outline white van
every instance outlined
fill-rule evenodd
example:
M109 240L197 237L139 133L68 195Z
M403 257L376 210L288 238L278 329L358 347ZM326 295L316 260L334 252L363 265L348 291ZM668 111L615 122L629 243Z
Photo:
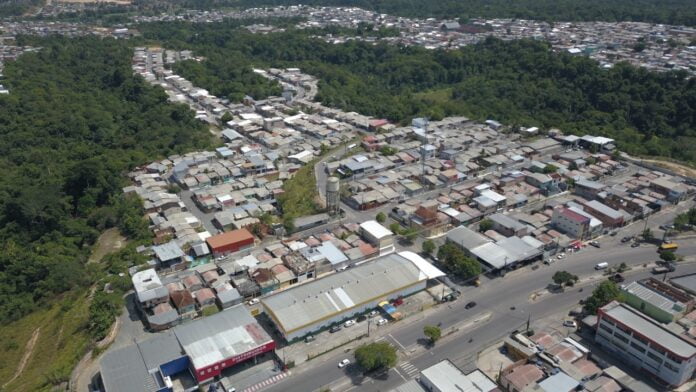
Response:
M595 269L598 270L602 270L608 268L608 266L609 266L607 262L604 262L596 264Z

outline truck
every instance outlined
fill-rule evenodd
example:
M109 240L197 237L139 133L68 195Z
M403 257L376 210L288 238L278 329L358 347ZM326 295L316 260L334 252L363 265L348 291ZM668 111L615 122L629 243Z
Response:
M606 262L603 262L596 264L595 269L598 270L602 270L608 268L609 264Z
M677 244L673 242L664 242L666 243L662 243L659 248L659 252L668 251L676 251L678 248L678 244Z

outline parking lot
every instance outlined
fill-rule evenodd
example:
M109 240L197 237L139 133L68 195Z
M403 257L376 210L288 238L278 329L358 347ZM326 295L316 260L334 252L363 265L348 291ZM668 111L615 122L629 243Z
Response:
M354 346L368 342L368 331L371 342L375 337L388 334L392 327L404 322L410 317L419 314L425 309L432 307L435 303L435 298L426 290L403 299L403 303L397 307L398 312L402 314L402 319L397 321L391 320L383 311L379 310L370 318L370 314L350 319L355 323L346 327L345 321L340 324L340 329L333 331L327 329L313 335L308 339L303 340L284 346L280 346L276 351L279 357L287 363L293 362L296 366L309 360L319 357L323 354L341 348L347 352L351 351Z

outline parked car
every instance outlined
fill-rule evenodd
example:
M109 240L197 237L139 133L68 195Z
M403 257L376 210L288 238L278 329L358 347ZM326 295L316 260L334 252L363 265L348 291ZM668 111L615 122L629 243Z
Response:
M349 320L344 323L344 327L347 328L352 326L356 324L356 321L354 320Z
M477 305L475 301L471 301L469 302L465 305L465 309L470 309L476 306Z
M309 343L315 340L316 339L315 336L311 335L309 335L305 338L305 342L308 343Z
M560 260L563 259L565 257L565 253L561 253L556 257Z
M600 248L601 246L599 242L595 240L594 240L590 242L590 245L597 248Z
M346 359L341 360L338 364L338 367L341 368L342 368L350 364L350 360L346 358Z
M260 300L258 298L254 298L250 300L246 303L250 306L252 306L259 303Z
M369 319L370 318L372 318L378 315L379 313L378 311L374 310L372 311L368 314Z
M571 320L564 320L563 322L563 326L566 327L573 328L577 328L577 324L575 321Z
M633 238L631 237L624 237L621 239L621 243L625 243L631 240Z
M386 325L388 322L389 321L383 318L381 318L377 320L376 324L379 326Z
M653 267L651 271L654 274L661 274L671 272L669 268L662 266L658 266L660 267Z
M343 328L339 325L334 325L336 326L331 327L329 331L330 333L334 333L339 331Z
M635 248L640 246L640 243L636 242L635 242L630 245L632 246L630 247Z

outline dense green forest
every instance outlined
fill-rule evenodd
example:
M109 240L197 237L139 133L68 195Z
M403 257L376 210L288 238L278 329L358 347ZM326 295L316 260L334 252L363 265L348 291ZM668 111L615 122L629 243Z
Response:
M318 98L325 104L405 123L415 116L428 116L435 119L450 115L465 115L478 119L492 118L514 125L557 127L567 132L604 135L617 139L622 149L630 153L668 157L696 163L696 149L683 147L696 145L696 80L683 72L656 73L624 64L603 70L591 59L553 52L546 43L528 40L506 42L490 38L481 43L458 50L432 51L417 47L402 47L355 42L339 45L327 44L297 31L261 36L230 28L226 23L199 25L180 23L163 23L139 26L146 38L161 40L174 47L191 49L208 58L188 76L198 80L226 78L217 72L228 58L240 66L297 66L321 79ZM207 89L215 86L203 84Z
M17 16L22 15L33 8L38 6L42 4L42 0L5 0L0 3L0 17Z
M696 25L696 9L692 0L515 0L431 0L425 1L409 0L225 0L171 0L172 2L187 8L208 9L219 7L232 6L244 8L266 6L286 6L300 4L326 6L352 6L400 16L417 17L457 18L466 19L478 17L532 19L554 21L638 21L673 24Z
M129 237L147 237L148 232L139 201L120 197L125 172L135 166L166 154L209 145L207 132L186 106L169 104L163 91L149 86L141 78L133 76L130 64L132 49L127 41L93 38L68 39L64 38L30 39L20 38L20 43L43 47L41 51L20 56L18 61L6 63L4 84L11 90L9 95L0 96L0 163L4 170L0 182L0 242L3 248L0 257L0 321L16 319L28 313L43 301L74 288L92 284L85 265L92 244L102 229L117 225Z
M173 68L180 75L190 80L195 86L207 86L211 94L229 99L234 102L240 102L246 94L256 99L263 99L271 95L279 96L282 90L278 84L254 73L250 67L239 59L223 57L219 54L212 54L205 65L199 62L192 60L176 63Z

